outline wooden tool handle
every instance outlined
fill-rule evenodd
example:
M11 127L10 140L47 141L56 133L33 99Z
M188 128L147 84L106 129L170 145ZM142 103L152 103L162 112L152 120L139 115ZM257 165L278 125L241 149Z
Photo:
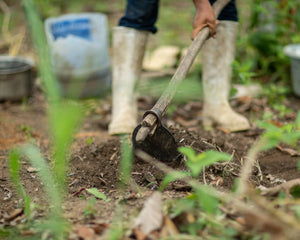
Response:
M205 41L209 36L209 27L204 27L197 35L188 49L187 53L182 60L175 73L170 81L168 86L159 99L153 107L154 108L159 109L161 113L162 113L160 117L164 116L176 92L177 88L182 81L186 76L195 59L203 45ZM158 120L156 116L150 113L150 114L146 115L141 123L141 127L138 132L136 136L136 141L138 142L143 141L148 135L151 131ZM229 0L217 0L213 5L213 9L216 17L218 16L223 8L231 1Z

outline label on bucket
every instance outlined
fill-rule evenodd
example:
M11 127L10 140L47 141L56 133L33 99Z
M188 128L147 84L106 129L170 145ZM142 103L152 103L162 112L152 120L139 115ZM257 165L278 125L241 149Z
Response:
M52 23L51 26L51 32L55 41L58 38L65 38L69 35L72 35L86 39L91 41L91 23L89 18L78 18L80 19L64 20Z

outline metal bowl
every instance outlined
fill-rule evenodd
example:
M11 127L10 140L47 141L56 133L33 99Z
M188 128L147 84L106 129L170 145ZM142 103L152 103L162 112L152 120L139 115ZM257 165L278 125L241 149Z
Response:
M17 101L21 100L25 97L27 97L31 95L33 84L33 77L32 70L34 66L33 60L28 58L16 56L0 55L0 101L10 100L13 101Z

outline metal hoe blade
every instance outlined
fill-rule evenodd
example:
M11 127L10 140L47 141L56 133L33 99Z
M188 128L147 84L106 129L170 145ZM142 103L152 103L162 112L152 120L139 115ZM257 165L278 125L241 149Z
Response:
M156 129L152 135L148 134L144 141L137 142L136 140L136 136L138 132L141 127L141 123L134 129L132 140L133 138L133 145L135 149L139 149L147 153L153 157L161 161L166 162L170 162L176 160L179 156L180 155L177 150L177 145L175 140L173 136L166 127L165 127L161 124L158 125Z

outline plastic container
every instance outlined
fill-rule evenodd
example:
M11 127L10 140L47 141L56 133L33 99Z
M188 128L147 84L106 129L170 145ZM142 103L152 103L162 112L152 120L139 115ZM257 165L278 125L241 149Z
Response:
M292 81L292 85L294 94L298 97L300 97L300 44L293 44L285 46L284 49L284 53L291 58L291 67Z
M8 101L6 100L14 101L19 101L26 97L30 96L32 91L33 83L33 78L32 69L34 66L34 61L31 59L23 57L15 56L1 55L0 58L0 101Z
M68 14L57 17L48 18L45 22L45 28L47 40L50 50L52 66L55 74L60 82L62 95L68 97L78 97L82 98L93 97L99 97L105 95L110 88L111 82L111 66L109 52L107 23L107 19L106 15L99 13L81 13L77 14Z

